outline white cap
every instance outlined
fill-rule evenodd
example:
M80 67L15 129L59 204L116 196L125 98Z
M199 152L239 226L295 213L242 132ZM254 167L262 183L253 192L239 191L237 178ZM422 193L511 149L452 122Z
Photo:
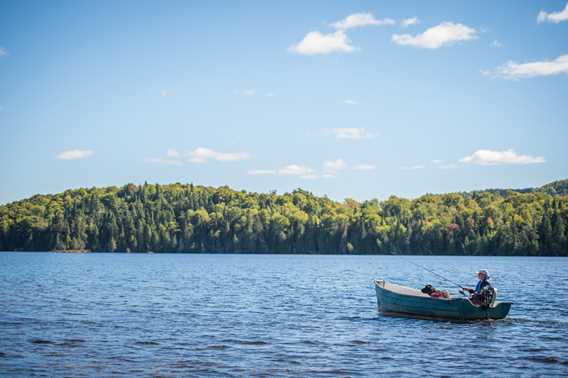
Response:
M477 274L483 273L485 275L486 279L489 279L490 277L488 271L484 269L480 269L482 270L477 271L476 275Z

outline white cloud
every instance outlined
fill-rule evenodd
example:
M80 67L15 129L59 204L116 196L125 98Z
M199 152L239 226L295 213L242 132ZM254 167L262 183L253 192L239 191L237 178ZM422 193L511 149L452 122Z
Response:
M462 24L450 22L444 22L426 30L423 33L413 36L409 34L394 34L392 37L392 42L401 45L406 45L421 48L436 49L445 45L450 45L457 42L471 40L477 38L477 30Z
M492 150L477 150L471 155L463 158L459 160L460 162L481 165L493 165L514 164L518 165L531 164L545 163L546 161L544 157L539 156L519 155L513 149L503 150L504 151Z
M168 95L168 91L164 89L160 91L160 95L163 97L166 97Z
M568 74L568 54L564 54L553 60L546 61L539 61L524 63L518 63L511 61L491 71L481 71L485 75L497 76L507 78L529 78L541 76L549 76L561 74Z
M250 158L249 154L242 152L219 152L208 148L200 147L188 153L180 153L178 150L171 148L166 151L165 157L153 158L144 159L146 162L156 164L175 166L183 166L189 163L205 163L212 160L223 162L228 162L244 160Z
M557 23L568 20L568 3L567 3L564 8L563 10L556 12L552 12L548 13L542 10L538 13L537 20L538 23L548 22L551 23Z
M357 140L373 138L375 135L370 133L364 128L334 128L325 131L328 133L330 133L335 136L336 139L342 139Z
M406 28L407 27L414 25L416 25L420 23L420 20L417 18L419 17L411 17L413 18L408 18L401 20L401 26Z
M404 170L417 170L422 169L425 167L422 165L414 165L410 166L402 166L401 169Z
M349 53L355 50L354 46L351 45L349 40L343 30L339 30L329 34L323 34L317 31L310 32L297 44L290 47L288 51L303 55L310 55L327 54L335 52L342 53Z
M257 175L275 175L278 173L274 170L266 169L252 169L254 170L249 170L247 173L250 175L256 176Z
M343 100L344 104L351 105L358 105L359 103L357 101L349 99Z
M189 162L194 163L204 163L210 160L225 162L230 162L244 160L248 159L250 157L249 154L242 152L220 152L207 148L203 147L199 147L189 153Z
M9 55L8 54L8 52L6 48L0 47L0 57L5 56Z
M269 92L264 95L267 97L274 97L276 96L273 92Z
M306 175L300 176L300 178L308 180L329 179L335 178L337 177L333 174L323 174L319 175L315 174L308 174L310 175Z
M328 161L324 162L323 167L324 165L324 171L328 172L329 173L335 173L335 172L346 168L347 166L346 162L342 159L335 159L337 160Z
M299 177L306 180L316 180L320 178L320 176L315 174L306 174L308 175L303 175Z
M309 168L310 167L295 164L291 164L279 169L277 173L280 175L286 175L305 176L313 174L313 169Z
M57 159L62 160L74 160L85 159L93 155L95 153L91 150L71 149L72 150L67 150L62 152L56 156Z
M311 168L307 166L295 164L290 164L276 170L272 169L253 169L246 172L250 175L255 176L267 175L288 176L296 176L302 179L308 180L327 179L334 178L336 177L335 172L344 168L344 162L340 159L325 163L330 163L329 167L334 169L327 170L320 174Z
M372 13L355 13L348 16L344 19L330 24L330 26L336 29L341 30L345 30L353 28L369 26L395 25L395 21L389 18L381 19L375 19Z
M489 45L492 47L499 48L503 46L501 42L497 40L495 40Z
M353 165L353 169L359 171L368 171L375 170L376 168L374 165L370 164L359 164L354 166Z

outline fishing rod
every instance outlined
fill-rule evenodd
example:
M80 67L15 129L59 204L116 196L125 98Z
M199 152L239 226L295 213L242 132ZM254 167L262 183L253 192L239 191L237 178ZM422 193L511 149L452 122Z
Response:
M459 284L449 279L434 271L412 261L409 261L410 263L423 269L450 283L451 283L456 286L463 290L467 290L466 288Z

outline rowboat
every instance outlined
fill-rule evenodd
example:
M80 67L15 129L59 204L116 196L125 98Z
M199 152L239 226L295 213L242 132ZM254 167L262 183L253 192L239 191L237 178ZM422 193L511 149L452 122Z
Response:
M388 283L384 280L374 280L379 313L380 312L386 315L405 316L429 319L452 320L457 320L464 321L469 320L492 319L502 319L506 317L510 310L512 302L501 302L495 301L487 307L474 305L468 298L463 297L435 298L423 293L419 290L391 283Z

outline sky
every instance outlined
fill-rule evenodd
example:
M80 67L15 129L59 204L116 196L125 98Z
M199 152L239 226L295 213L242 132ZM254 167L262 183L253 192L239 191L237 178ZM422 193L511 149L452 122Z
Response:
M301 188L336 199L384 199L392 195L413 198L423 194L495 188L526 188L568 177L568 0L522 1L204 1L12 1L0 1L0 203L7 203L39 193L56 193L71 188L147 183L190 183L212 186L228 185L239 190L282 193Z

